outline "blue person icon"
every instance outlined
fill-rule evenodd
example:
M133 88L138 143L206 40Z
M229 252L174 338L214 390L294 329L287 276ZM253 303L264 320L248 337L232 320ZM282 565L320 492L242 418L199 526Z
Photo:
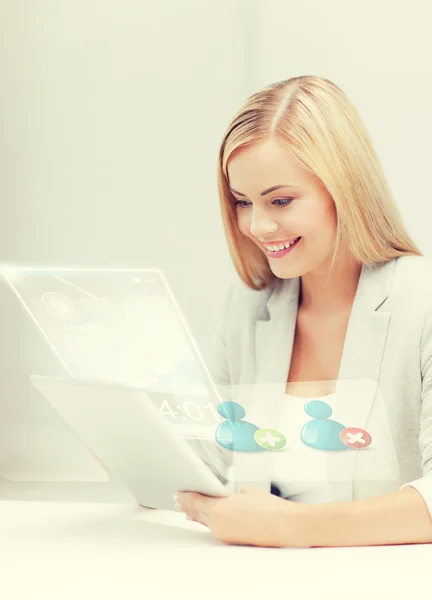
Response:
M218 413L227 420L218 425L215 434L216 442L221 446L229 450L245 452L259 452L266 450L255 441L254 435L260 428L250 422L242 420L246 414L244 409L240 404L230 401L224 401L217 406Z
M340 440L340 432L346 428L340 423L329 418L332 414L332 410L328 403L318 400L313 400L306 403L304 407L305 412L313 418L302 427L300 434L301 441L306 445L312 448L324 450L346 450L347 446Z

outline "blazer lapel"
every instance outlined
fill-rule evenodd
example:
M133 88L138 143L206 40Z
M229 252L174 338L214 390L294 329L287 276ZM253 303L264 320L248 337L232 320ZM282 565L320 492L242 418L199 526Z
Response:
M391 313L377 310L390 294L390 287L396 258L376 267L363 265L348 324L336 387L336 397L333 403L333 418L337 420L338 408L346 410L346 404L355 397L349 408L351 422L343 422L346 427L357 427L367 430L367 423L377 392L382 359ZM300 286L300 277L279 282L270 296L260 318L256 321L255 342L255 383L253 391L253 404L262 406L270 428L272 421L278 417L289 371L295 334ZM328 460L328 479L344 481L343 495L346 500L352 499L354 470L358 451L348 450L343 452L343 462ZM354 389L361 392L360 396L352 393ZM338 470L343 466L343 473Z
M388 311L377 311L389 295L396 258L376 267L363 266L347 329L336 387L336 395L333 405L335 420L337 414L349 413L350 423L346 418L343 422L346 427L357 427L368 431L368 422L377 394L383 354L391 315ZM345 485L341 488L340 499L353 500L353 484L356 462L360 451L348 450L339 456L329 457L327 471L329 479L341 482Z
M255 373L255 385L259 394L260 388L270 388L275 394L284 395L291 359L296 326L300 285L300 278L295 278L279 283L267 302L267 311L260 320L256 321L255 344L255 354L256 358Z

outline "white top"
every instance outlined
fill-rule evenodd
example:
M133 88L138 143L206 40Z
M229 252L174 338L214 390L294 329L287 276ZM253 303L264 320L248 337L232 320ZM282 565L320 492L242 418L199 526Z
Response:
M339 422L334 412L332 403L335 397L335 392L327 395L310 397L300 397L289 394L283 394L286 401L281 411L277 429L286 437L286 447L276 452L272 452L272 482L277 485L283 497L296 501L308 503L323 503L332 501L336 499L331 481L328 481L326 471L329 458L336 452L340 454L342 451L326 450L310 447L303 442L301 433L305 424L316 419L306 414L305 407L310 401L320 401L325 403L333 410L330 419ZM319 427L323 420L320 419Z

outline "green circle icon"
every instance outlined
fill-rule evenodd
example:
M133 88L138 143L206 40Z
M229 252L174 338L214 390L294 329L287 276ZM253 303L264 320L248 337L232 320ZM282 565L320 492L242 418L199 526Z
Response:
M254 434L254 439L259 445L267 450L279 450L286 445L286 439L284 435L280 432L274 429L266 428L257 430Z

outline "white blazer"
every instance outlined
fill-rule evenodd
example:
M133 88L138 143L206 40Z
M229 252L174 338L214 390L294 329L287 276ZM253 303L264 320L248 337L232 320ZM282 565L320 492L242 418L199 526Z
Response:
M336 387L336 402L347 426L359 427L371 433L374 442L369 448L333 454L327 465L327 474L332 480L341 482L336 499L340 501L371 497L397 490L408 485L415 487L423 497L432 516L432 262L427 257L403 256L373 268L363 265L348 325ZM229 292L210 370L224 397L236 400L249 407L245 419L270 425L274 423L283 398L290 365L297 315L300 277L286 280L278 279L269 287L260 291L251 290L241 281L236 282ZM257 466L263 453L250 453L248 460ZM271 471L267 471L267 477L271 483Z

